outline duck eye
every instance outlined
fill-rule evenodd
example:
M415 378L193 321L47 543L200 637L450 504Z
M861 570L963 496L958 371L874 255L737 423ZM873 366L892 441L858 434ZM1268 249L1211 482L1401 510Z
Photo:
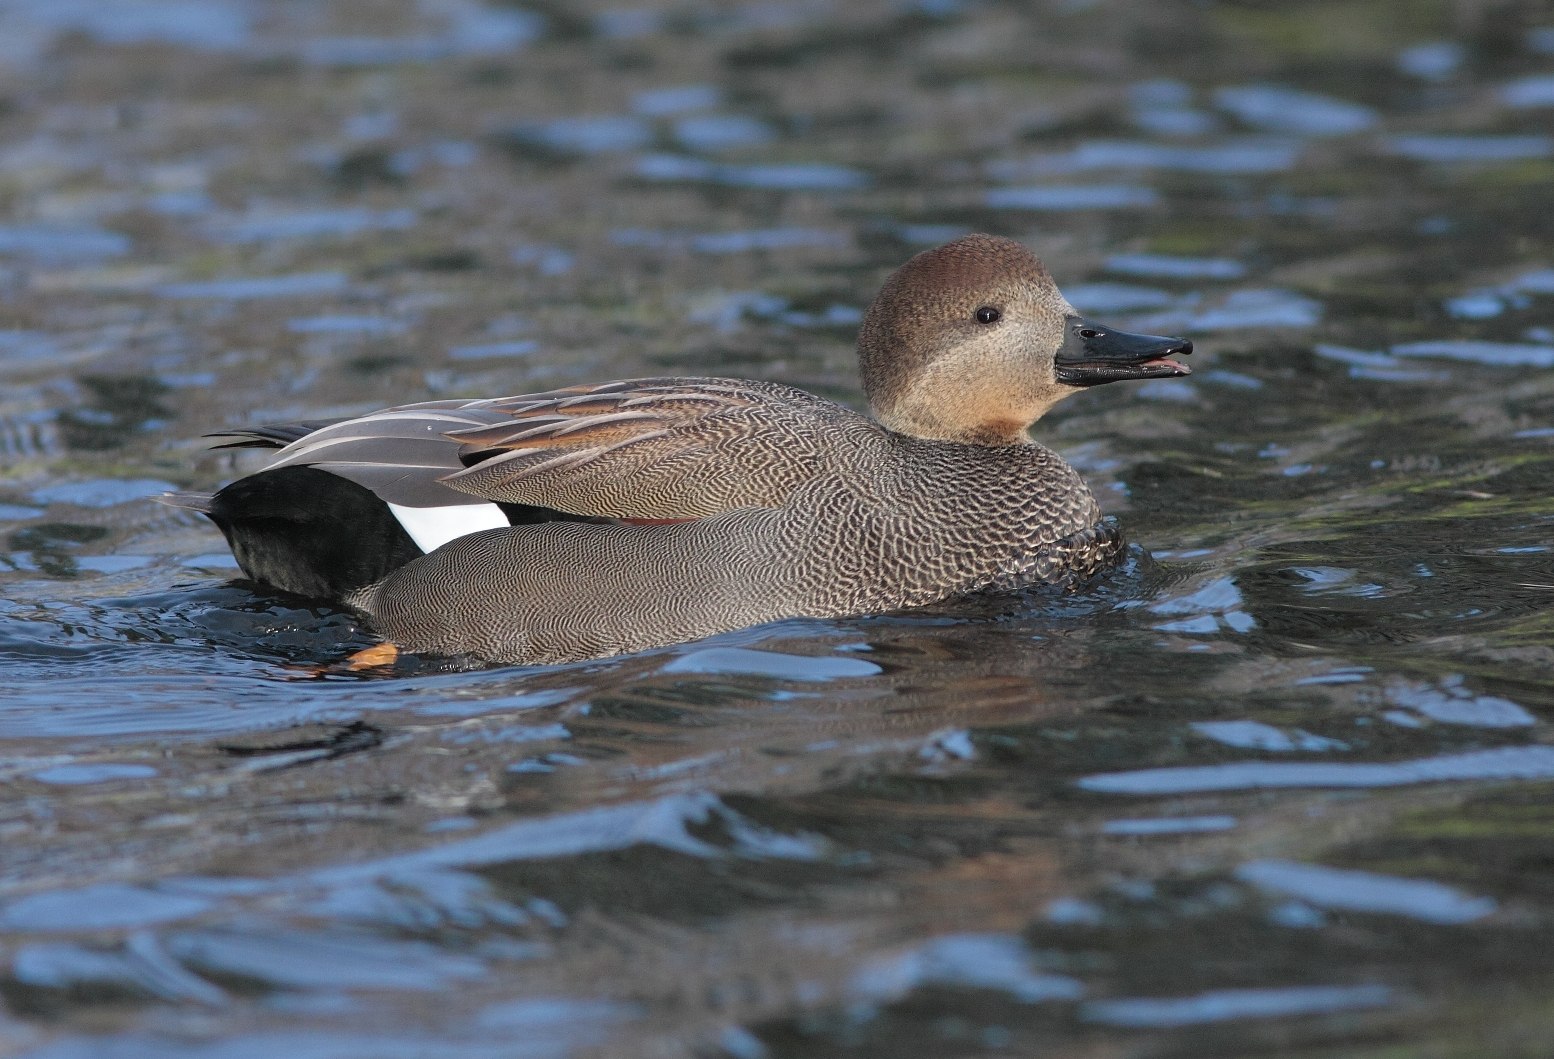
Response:
M1077 331L1079 337L1088 340L1100 337L1103 333L1093 328L1082 328Z
M997 322L1001 317L1001 312L998 308L990 306L983 306L976 310L975 317L978 322L985 325L989 325Z

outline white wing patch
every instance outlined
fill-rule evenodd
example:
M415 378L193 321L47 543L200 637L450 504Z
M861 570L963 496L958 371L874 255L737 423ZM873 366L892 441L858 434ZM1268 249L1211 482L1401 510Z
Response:
M411 507L388 502L388 507L396 519L425 554L430 553L444 544L463 536L488 529L507 528L511 523L498 505L490 503L460 504L437 507Z

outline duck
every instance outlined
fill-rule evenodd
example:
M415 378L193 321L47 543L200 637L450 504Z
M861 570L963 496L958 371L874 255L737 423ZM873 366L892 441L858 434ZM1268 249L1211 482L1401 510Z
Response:
M240 427L209 435L223 446L273 449L267 465L210 493L169 493L157 499L207 516L224 535L244 576L265 587L350 608L394 651L507 664L555 664L646 650L786 618L835 618L898 611L982 591L1082 583L1115 562L1124 540L1075 468L1028 432L1054 404L1081 390L1116 381L1185 377L1188 339L1128 333L1084 318L1065 298L1039 258L1017 240L976 233L917 254L891 273L861 320L857 350L867 414L783 383L716 377L637 378L508 397L414 402L343 420Z

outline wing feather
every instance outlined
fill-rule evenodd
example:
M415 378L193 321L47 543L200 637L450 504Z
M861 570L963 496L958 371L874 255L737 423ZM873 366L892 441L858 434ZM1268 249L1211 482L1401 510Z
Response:
M386 501L413 508L498 501L547 508L578 515L629 520L699 519L738 507L780 507L794 489L833 466L847 447L833 445L837 431L874 429L864 417L808 393L776 384L712 378L651 378L469 402L438 401L398 407L323 426L291 441L278 451L273 466L313 465L364 485ZM255 428L231 436L282 440L282 428Z
M449 437L464 444L459 455L468 468L445 477L446 485L492 500L541 506L597 517L665 520L701 518L739 507L780 507L794 488L811 479L828 463L827 435L862 417L807 393L780 385L719 379L653 379L495 401L486 408L505 411L509 421L450 431ZM565 450L587 455L575 461L554 461L541 455Z
M402 406L335 423L305 435L280 450L270 468L303 465L329 471L365 487L385 501L407 507L436 507L483 503L483 498L448 488L440 479L462 468L457 445L445 437L448 430L473 428L499 420L506 422L507 414L483 411L483 402L433 402L422 405Z

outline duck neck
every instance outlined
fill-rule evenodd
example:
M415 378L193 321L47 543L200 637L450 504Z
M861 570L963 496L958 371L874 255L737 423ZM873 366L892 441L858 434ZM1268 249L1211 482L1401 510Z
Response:
M911 409L896 408L887 411L876 407L871 409L877 422L892 432L924 440L943 441L988 447L1000 447L1030 444L1029 425L1012 420L995 419L972 422L952 422L933 415L913 415Z

